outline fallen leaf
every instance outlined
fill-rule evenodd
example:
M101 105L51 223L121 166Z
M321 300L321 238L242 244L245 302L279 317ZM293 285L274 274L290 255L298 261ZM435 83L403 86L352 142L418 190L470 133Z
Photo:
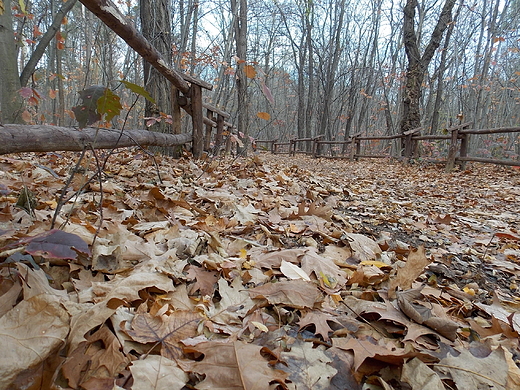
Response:
M186 311L176 311L169 315L163 315L155 316L149 313L136 314L131 324L131 329L124 331L135 341L145 344L162 344L161 352L162 356L174 360L182 356L182 351L179 342L183 339L196 336L198 324L202 318L199 313Z
M185 347L185 353L200 353L204 355L203 361L178 361L183 370L206 375L205 379L196 385L196 389L243 389L268 390L272 381L276 382L285 388L285 374L281 371L270 368L267 361L261 356L262 347L238 341L225 343L213 341L202 343L192 347Z
M179 390L183 388L188 381L188 376L178 365L175 361L166 358L162 356L154 355L148 355L145 359L137 360L131 363L130 369L133 379L132 390Z
M290 281L283 281L276 283L267 284L247 290L252 299L265 298L271 305L282 305L301 309L306 308L312 308L322 300L321 294L316 286L312 282L308 282L301 280L294 280Z
M421 246L416 249L411 249L404 267L398 269L395 277L390 281L389 290L389 298L395 298L395 291L397 287L403 290L411 289L413 283L417 278L417 277L423 273L426 266L430 264L432 260L426 257L424 246Z
M2 348L0 356L0 388L7 389L18 374L45 361L50 355L56 353L64 344L69 331L69 315L61 306L55 296L46 294L41 294L22 301L0 319L0 337Z

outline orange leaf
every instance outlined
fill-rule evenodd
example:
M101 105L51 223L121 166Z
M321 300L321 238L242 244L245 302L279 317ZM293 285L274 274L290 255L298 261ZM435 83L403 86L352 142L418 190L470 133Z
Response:
M21 116L24 121L27 122L31 122L32 120L32 116L29 111L25 110L22 114Z
M252 79L253 78L257 75L257 73L254 67L255 66L249 65L245 65L245 66L244 70L247 77Z
M269 113L263 112L258 112L257 115L260 118L265 120L269 120L271 118Z

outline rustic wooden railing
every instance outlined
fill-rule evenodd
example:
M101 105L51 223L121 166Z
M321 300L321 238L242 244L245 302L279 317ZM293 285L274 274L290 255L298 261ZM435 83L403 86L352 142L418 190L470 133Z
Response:
M353 160L360 158L387 158L398 157L408 159L418 157L418 147L420 141L445 140L449 142L448 153L446 160L437 160L446 164L446 170L451 170L457 165L463 169L468 161L514 166L520 166L520 160L511 160L484 158L468 155L470 139L471 134L477 135L520 132L520 127L510 127L486 129L471 129L472 122L467 122L446 129L446 135L419 135L423 128L417 128L402 134L387 136L361 136L361 133L353 134L345 141L334 141L322 140L322 136L307 138L294 139L284 142L278 142L278 140L257 140L256 143L269 145L271 153L286 153L292 155L299 153L305 153L317 158L347 158ZM363 141L379 141L381 140L400 140L401 144L397 149L403 151L402 155L382 154L361 154ZM306 148L298 149L300 144L305 144ZM329 154L324 151L325 146L329 146L328 150ZM311 147L307 147L310 141Z
M215 144L220 145L225 127L232 128L233 126L224 120L230 117L228 113L208 104L203 103L202 89L210 90L214 87L209 83L178 71L169 67L160 54L140 32L136 29L132 20L125 17L111 0L80 0L82 4L94 14L158 71L172 83L173 111L174 124L173 129L174 133L180 133L180 108L184 109L191 117L193 130L192 137L192 150L194 158L201 158L204 150L208 150L211 140L211 129L216 128ZM204 117L204 107L207 111Z

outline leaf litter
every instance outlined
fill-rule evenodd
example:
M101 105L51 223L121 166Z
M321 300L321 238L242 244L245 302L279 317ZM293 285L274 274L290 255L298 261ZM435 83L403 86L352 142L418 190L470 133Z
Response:
M77 166L77 153L22 154L0 157L0 343L0 388L21 389L386 389L520 389L519 307L518 282L520 275L520 174L515 169L475 164L466 170L447 173L435 165L406 165L391 161L339 161L270 155L202 162L156 157L161 180L151 159L138 151L126 150L112 155L100 180L93 160ZM31 209L19 204L20 196L31 193ZM50 228L54 217L59 230ZM73 171L70 187L64 186ZM67 202L57 207L60 196Z

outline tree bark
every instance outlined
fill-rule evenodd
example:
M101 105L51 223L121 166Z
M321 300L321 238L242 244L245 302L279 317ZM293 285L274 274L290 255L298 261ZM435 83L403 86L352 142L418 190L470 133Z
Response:
M161 55L165 60L166 63L170 68L172 64L172 44L169 0L140 0L140 10L141 28L143 35ZM145 105L145 117L160 117L161 113L171 113L172 108L171 99L170 83L147 61L143 59L144 75L144 85L147 90L155 100L155 103L146 100ZM170 125L164 121L156 123L150 127L150 130L165 133L172 133Z
M247 156L247 151L249 147L248 114L248 105L247 78L245 72L247 49L247 0L232 0L231 3L233 14L236 15L235 20L235 35L237 56L239 59L237 66L237 76L236 80L237 90L238 112L238 117L237 126L239 137L242 141L244 145L243 149L239 147L239 151Z
M166 134L144 130L124 130L87 128L80 130L70 128L47 125L24 125L8 124L0 127L0 155L9 153L30 152L75 151L80 151L85 148L104 149L110 149L135 146L159 146L164 147L180 145L191 142L192 134Z
M408 65L406 73L405 88L402 103L403 110L401 124L401 133L420 127L421 123L420 103L422 95L422 85L426 71L436 51L440 45L444 31L452 19L451 12L456 0L446 0L429 42L423 54L420 53L419 46L418 37L415 30L415 10L417 6L417 0L408 0L404 9L404 15L403 34L405 49L408 61Z
M23 103L18 91L21 88L17 65L16 54L15 39L12 24L12 18L10 6L10 1L6 2L5 11L0 14L0 108L0 121L22 123L21 115L23 107Z

